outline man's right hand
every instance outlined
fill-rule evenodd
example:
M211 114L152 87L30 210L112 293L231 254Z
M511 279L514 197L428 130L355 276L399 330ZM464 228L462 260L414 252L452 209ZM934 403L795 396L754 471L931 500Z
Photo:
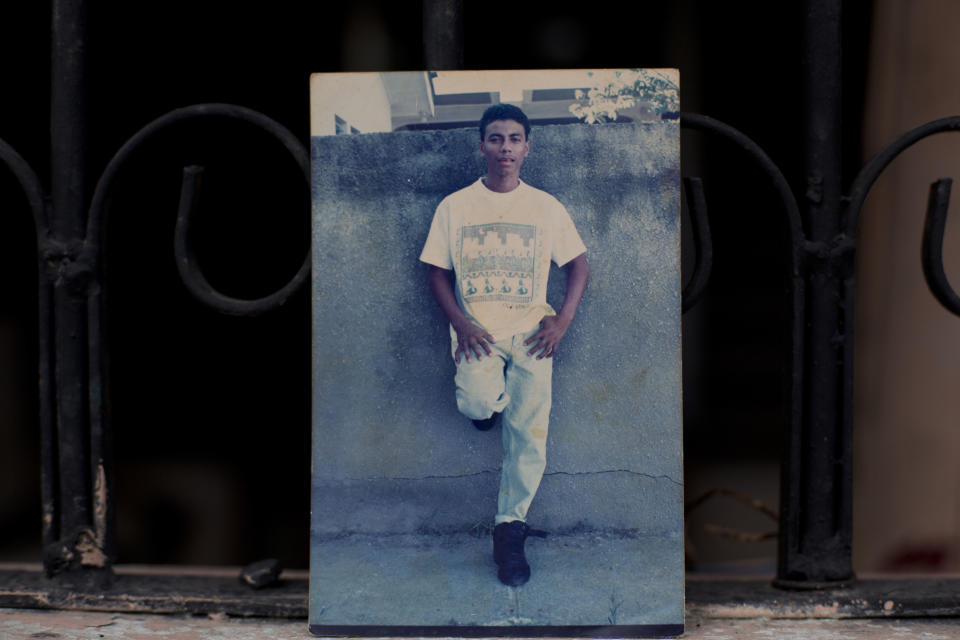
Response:
M484 352L490 356L492 352L489 345L495 342L492 336L483 329L470 321L460 308L454 294L451 271L431 264L428 274L428 281L429 287L439 305L457 334L457 347L454 354L455 362L459 365L461 354L466 357L467 362L471 362L471 357L474 353L479 362Z
M485 330L470 322L466 322L459 326L455 325L454 329L457 335L457 347L454 354L455 362L459 365L461 354L465 357L467 362L471 362L471 351L475 354L478 361L482 359L483 353L489 356L493 353L488 345L495 343L493 337Z

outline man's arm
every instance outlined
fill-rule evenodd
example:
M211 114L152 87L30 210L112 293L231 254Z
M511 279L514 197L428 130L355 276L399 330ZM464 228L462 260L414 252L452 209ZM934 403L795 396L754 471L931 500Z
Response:
M546 316L541 321L541 327L538 332L525 341L524 345L535 344L527 355L533 355L538 352L537 359L554 356L564 335L572 322L586 287L589 275L589 266L585 254L581 254L564 265L567 272L567 285L563 303L561 308L556 316Z
M488 355L492 353L488 344L496 342L490 334L470 321L459 306L454 293L450 271L430 264L428 276L429 287L436 300L457 334L457 348L455 352L455 362L459 364L461 353L465 356L467 362L471 362L471 351L475 352L478 362L482 357L482 351Z

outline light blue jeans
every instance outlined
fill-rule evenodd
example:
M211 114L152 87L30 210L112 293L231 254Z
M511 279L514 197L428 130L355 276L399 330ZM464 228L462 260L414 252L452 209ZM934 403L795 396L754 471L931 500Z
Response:
M456 399L459 410L470 419L479 420L491 417L494 412L502 412L502 438L504 454L495 524L517 520L524 521L542 478L546 463L546 445L551 404L552 359L526 355L532 345L524 345L523 341L540 329L538 325L533 331L491 344L492 355L478 359L473 355L469 363L462 355L455 374ZM456 341L454 337L451 353L456 351Z

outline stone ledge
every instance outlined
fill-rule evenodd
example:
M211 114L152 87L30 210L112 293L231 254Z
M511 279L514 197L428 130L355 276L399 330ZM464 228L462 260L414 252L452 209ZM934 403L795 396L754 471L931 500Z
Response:
M127 640L131 638L167 640L173 637L182 640L261 640L266 637L275 640L311 640L305 619L230 618L224 615L196 616L0 608L0 636L5 640L34 640L41 638L57 640ZM711 619L688 615L683 640L768 640L772 638L832 640L888 640L892 638L925 638L929 640L950 640L957 637L960 627L956 620L947 618L825 619L790 620L757 618L745 619Z
M907 577L867 577L855 580L847 588L795 591L782 590L773 587L770 579L734 579L715 577L697 577L688 575L686 585L686 614L715 619L745 619L749 618L794 619L906 618L960 617L960 578L923 576Z
M45 578L38 565L0 565L0 607L8 609L35 609L129 613L154 613L247 618L303 619L307 617L308 580L306 572L284 572L278 584L258 590L243 585L239 580L240 568L118 567L116 579L109 590L89 592L64 588ZM686 609L688 631L692 621L723 620L756 620L935 619L960 617L960 576L867 577L854 581L849 588L817 591L787 591L775 589L767 578L743 579L688 575L686 583Z
M240 568L134 567L118 567L112 585L109 589L95 591L66 588L45 577L39 567L22 566L14 568L0 567L0 607L125 612L199 614L251 617L307 618L307 572L283 572L275 585L256 590L240 582Z

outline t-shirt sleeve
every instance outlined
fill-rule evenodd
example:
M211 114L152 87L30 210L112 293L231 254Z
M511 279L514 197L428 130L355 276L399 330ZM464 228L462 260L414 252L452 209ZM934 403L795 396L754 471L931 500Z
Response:
M435 213L419 259L423 262L448 270L454 269L450 254L449 237L449 211L445 202L441 202Z
M586 248L569 214L563 205L557 202L557 210L555 216L555 228L553 236L553 248L551 254L551 258L558 266L562 266L571 260L586 252Z

